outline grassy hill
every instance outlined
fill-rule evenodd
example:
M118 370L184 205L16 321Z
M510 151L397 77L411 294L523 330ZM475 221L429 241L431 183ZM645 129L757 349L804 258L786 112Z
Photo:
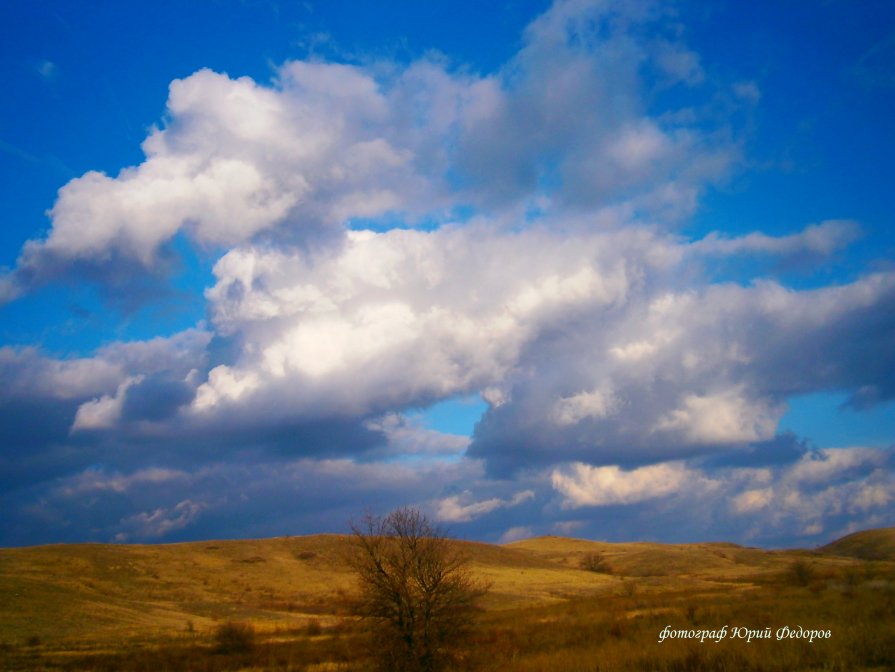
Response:
M724 543L674 544L599 542L550 536L499 545L456 541L476 577L492 585L483 603L485 659L530 655L532 670L575 669L574 659L561 657L556 642L571 637L562 650L590 651L622 661L638 658L655 645L655 630L669 623L711 626L733 621L751 627L770 627L778 622L839 623L857 639L895 619L895 528L853 534L816 551L767 551ZM357 586L349 566L350 538L338 534L256 540L214 541L159 545L82 544L0 549L0 669L181 669L185 663L153 660L129 667L123 655L161 656L164 651L212 652L209 643L218 625L232 621L250 623L270 651L285 646L298 661L293 669L315 669L307 660L331 661L348 645L339 633L359 632L346 607ZM215 657L186 666L204 669L242 669ZM895 655L895 636L880 635L879 646ZM688 655L683 643L661 649ZM101 656L109 657L108 667L95 666ZM92 656L83 668L75 655ZM731 665L705 669L753 669ZM17 663L4 665L4 651ZM616 640L606 641L606 632L615 632ZM252 669L269 669L256 661Z
M89 631L93 640L115 640L209 627L224 618L255 619L262 625L278 621L293 622L305 616L332 612L335 599L354 584L344 560L344 539L333 535L302 538L203 542L163 545L128 545L76 544L0 550L0 633L51 638L80 639Z
M884 560L895 561L895 527L862 531L854 533L833 542L819 549L820 552L829 555L843 556L867 560Z
M782 567L790 558L785 554L777 554L757 549L751 549L728 543L664 544L640 542L636 543L608 543L549 536L530 539L510 544L510 548L519 549L567 567L580 567L585 556L596 553L601 555L613 573L635 577L667 576L718 579L728 576L740 577L747 568L751 571L766 571Z
M74 544L0 550L0 638L81 639L88 634L93 641L119 641L135 637L150 637L189 630L206 630L223 620L250 620L263 630L305 625L312 620L327 624L344 612L346 599L355 589L355 580L348 565L349 539L335 534L258 540L216 541L158 545ZM470 559L473 572L492 586L486 601L487 607L500 608L529 602L548 601L597 589L611 582L611 578L562 565L523 550L478 543L454 541Z

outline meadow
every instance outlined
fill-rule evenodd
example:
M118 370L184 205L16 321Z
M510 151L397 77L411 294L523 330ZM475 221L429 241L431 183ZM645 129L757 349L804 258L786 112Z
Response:
M545 536L501 546L456 541L468 557L473 574L492 586L481 605L474 639L459 666L467 670L537 672L625 670L680 671L895 670L895 528L858 533L818 550L770 551L722 543L679 544L607 543ZM368 670L373 641L348 607L357 585L346 561L350 540L338 534L258 540L216 541L161 545L60 545L0 550L0 670L305 670L310 672ZM797 635L812 630L824 633L810 641ZM659 640L663 631L682 635Z

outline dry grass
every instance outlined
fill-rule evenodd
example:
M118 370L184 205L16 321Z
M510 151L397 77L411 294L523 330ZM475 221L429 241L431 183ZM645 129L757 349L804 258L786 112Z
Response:
M865 560L895 560L895 527L853 533L819 549L822 554L844 556L857 558Z
M457 542L470 558L474 575L492 583L474 646L465 661L468 669L533 671L574 670L886 670L895 668L895 562L862 560L824 553L763 551L726 544L613 544L548 537L503 546ZM343 608L355 582L345 562L345 538L336 535L261 540L149 546L72 545L0 550L0 670L366 670L367 635ZM832 639L810 643L799 640L746 642L729 638L717 644L675 640L657 643L661 628L716 628L724 625L757 628L799 625L832 630ZM253 648L226 654L216 651L215 631L227 622L246 623L255 631ZM613 567L611 575L580 568L588 553L597 553Z

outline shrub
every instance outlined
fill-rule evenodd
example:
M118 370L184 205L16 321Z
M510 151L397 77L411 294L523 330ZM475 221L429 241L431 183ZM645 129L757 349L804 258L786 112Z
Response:
M585 570L600 573L610 574L613 570L611 566L605 558L602 553L596 552L591 552L584 555L580 562L580 567Z
M790 565L789 572L790 578L795 585L803 587L809 585L814 576L814 567L806 560L800 557Z
M237 654L248 653L253 650L255 643L255 631L251 624L231 622L227 622L217 627L215 634L215 652L223 654Z

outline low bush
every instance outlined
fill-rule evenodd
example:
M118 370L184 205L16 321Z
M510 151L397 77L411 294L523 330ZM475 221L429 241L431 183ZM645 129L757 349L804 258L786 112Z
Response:
M814 569L808 561L800 557L792 563L789 568L789 577L795 585L802 587L808 586L814 577Z
M596 552L591 552L584 555L580 562L580 567L585 570L600 573L604 573L609 574L613 572L612 568L605 558L602 553Z
M215 634L215 652L222 654L236 654L249 653L254 649L255 643L255 631L251 624L231 622L227 622L217 627Z

